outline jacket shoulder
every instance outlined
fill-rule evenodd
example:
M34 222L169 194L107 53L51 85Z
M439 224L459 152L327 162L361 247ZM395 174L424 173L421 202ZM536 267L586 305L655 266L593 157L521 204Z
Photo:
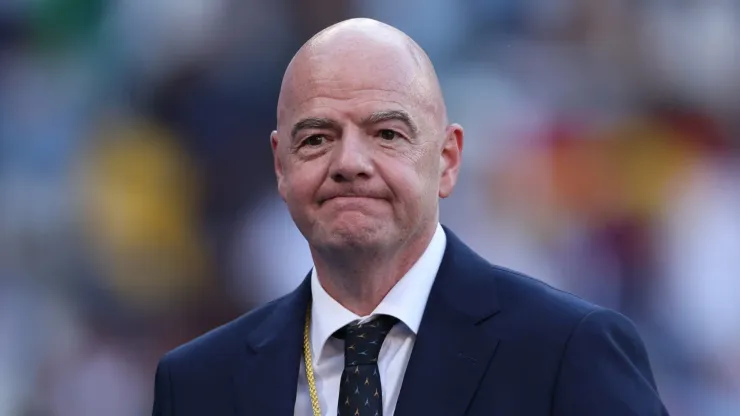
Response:
M275 310L288 294L252 310L181 345L168 352L161 358L160 362L167 366L176 366L181 362L191 366L195 363L211 363L215 360L228 358L245 350L247 336L260 326Z
M497 280L497 285L509 307L524 307L535 310L540 310L544 312L553 313L555 318L571 316L576 317L582 317L598 309L602 308L569 292L552 286L531 276L501 266L491 265Z
M463 284L464 299L459 301L483 306L493 301L500 315L507 316L516 325L541 325L570 324L574 326L590 313L599 310L606 310L575 295L554 287L533 277L512 269L493 264L479 254L448 229L445 229L448 237L448 248L440 272L456 276L448 285L451 290Z
M595 304L581 298L576 295L554 287L542 281L527 275L501 266L491 265L491 271L496 280L497 294L502 304L502 312L518 317L516 321L518 325L538 332L544 335L564 335L572 333L588 316L605 316L620 320L629 320L617 312Z

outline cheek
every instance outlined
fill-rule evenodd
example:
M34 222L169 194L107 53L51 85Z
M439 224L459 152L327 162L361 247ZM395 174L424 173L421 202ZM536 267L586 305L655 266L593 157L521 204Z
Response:
M292 169L284 178L285 183L286 197L291 204L302 205L297 208L303 208L302 206L312 202L315 194L322 182L323 177L316 169L305 169L308 167L302 167L298 169Z
M436 188L439 184L440 176L440 158L436 153L431 151L431 149L425 149L426 151L420 156L415 165L414 168L420 184L419 186L428 190L428 188L434 188L434 192L436 193Z
M287 198L291 203L298 204L305 204L312 194L311 185L310 181L306 181L306 177L296 177L290 179L287 183Z
M423 198L426 193L433 192L436 196L439 179L439 158L427 148L417 148L410 152L406 152L402 157L397 157L387 161L390 169L387 169L389 186L392 187L400 199L416 199Z
M430 192L430 179L428 174L418 169L418 166L405 166L395 169L388 179L388 185L392 190L401 204L404 211L410 211L412 215L419 210L420 206L424 205L424 202Z

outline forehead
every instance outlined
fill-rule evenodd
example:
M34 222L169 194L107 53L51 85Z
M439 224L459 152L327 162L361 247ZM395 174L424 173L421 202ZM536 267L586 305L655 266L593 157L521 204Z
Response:
M283 114L285 121L291 122L295 119L306 116L318 116L336 119L359 119L377 111L402 110L411 115L412 118L419 118L424 116L424 112L420 102L412 96L406 94L402 91L378 89L371 86L356 89L328 88L322 86L315 89L315 93L305 95L302 100L286 108Z
M344 111L370 112L378 109L397 108L403 109L411 113L419 113L433 106L430 102L430 88L413 57L408 54L399 53L398 48L382 49L374 48L366 49L350 49L346 50L310 51L313 55L298 62L286 76L281 93L278 118L291 118L307 112L339 110Z

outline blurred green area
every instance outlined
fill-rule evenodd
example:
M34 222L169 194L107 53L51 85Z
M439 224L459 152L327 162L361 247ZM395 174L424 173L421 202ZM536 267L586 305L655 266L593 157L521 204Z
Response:
M44 50L52 50L82 43L96 35L111 0L39 0L32 4L29 19L33 38L38 47Z

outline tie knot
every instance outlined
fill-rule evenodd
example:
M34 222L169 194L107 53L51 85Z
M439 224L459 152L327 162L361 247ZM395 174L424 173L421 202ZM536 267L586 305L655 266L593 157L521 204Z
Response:
M396 318L386 315L381 315L376 318L368 322L362 323L353 322L341 329L337 335L345 340L345 366L354 366L368 364L376 364L378 359L379 353L384 340L388 333L398 321Z

